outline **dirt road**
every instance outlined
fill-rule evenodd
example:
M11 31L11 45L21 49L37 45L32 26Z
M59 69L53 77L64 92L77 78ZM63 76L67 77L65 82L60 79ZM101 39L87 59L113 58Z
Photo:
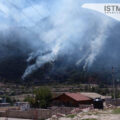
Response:
M93 119L98 120L120 120L120 115L111 115L113 114L109 115L104 115L100 114L102 115L94 115L88 116L88 115L83 117L79 117L69 118L60 118L57 120L84 120L82 119L86 120L88 119L91 120Z
M98 116L98 120L120 120L120 115L115 114L117 115L110 114L108 115L102 115Z

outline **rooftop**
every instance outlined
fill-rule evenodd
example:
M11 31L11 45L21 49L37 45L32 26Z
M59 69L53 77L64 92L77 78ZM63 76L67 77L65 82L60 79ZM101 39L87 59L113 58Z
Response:
M92 99L98 98L105 99L106 97L97 93L91 92L82 92L81 94Z
M79 93L63 93L76 101L86 101L91 100L91 99Z

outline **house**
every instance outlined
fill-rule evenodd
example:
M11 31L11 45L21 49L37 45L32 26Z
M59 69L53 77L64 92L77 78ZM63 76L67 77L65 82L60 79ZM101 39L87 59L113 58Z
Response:
M52 100L52 106L61 106L76 107L80 105L80 104L83 105L83 104L86 105L92 104L93 100L92 99L85 96L79 93L64 93L60 95Z
M104 100L106 99L106 97L97 93L91 92L81 92L81 94L94 100L94 99L98 98L102 98L100 99Z
M11 104L6 102L6 98L0 98L0 107L9 107L10 105Z
M16 101L15 106L20 108L21 111L29 110L30 108L30 104L27 102L17 102Z
M10 103L0 103L0 107L9 107L10 105Z

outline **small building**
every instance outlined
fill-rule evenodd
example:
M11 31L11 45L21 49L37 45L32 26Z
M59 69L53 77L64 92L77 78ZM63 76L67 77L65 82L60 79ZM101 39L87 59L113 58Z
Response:
M10 103L0 103L0 107L9 107L10 105Z
M103 100L107 99L106 98L106 97L97 93L91 92L82 92L81 94L94 100L94 99L99 98Z
M15 105L16 106L20 108L20 110L25 111L25 110L29 110L30 108L30 104L27 102L16 102Z
M63 94L57 97L52 100L52 106L61 106L74 107L78 107L80 105L88 105L92 104L93 100L92 99L85 96L79 93L63 93Z

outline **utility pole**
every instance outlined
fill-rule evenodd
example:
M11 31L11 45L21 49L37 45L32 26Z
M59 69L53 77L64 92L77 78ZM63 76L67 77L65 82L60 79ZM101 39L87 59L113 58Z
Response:
M112 67L112 78L113 90L113 96L115 101L116 97L116 93L115 84L114 71L115 73L114 68L115 67Z

